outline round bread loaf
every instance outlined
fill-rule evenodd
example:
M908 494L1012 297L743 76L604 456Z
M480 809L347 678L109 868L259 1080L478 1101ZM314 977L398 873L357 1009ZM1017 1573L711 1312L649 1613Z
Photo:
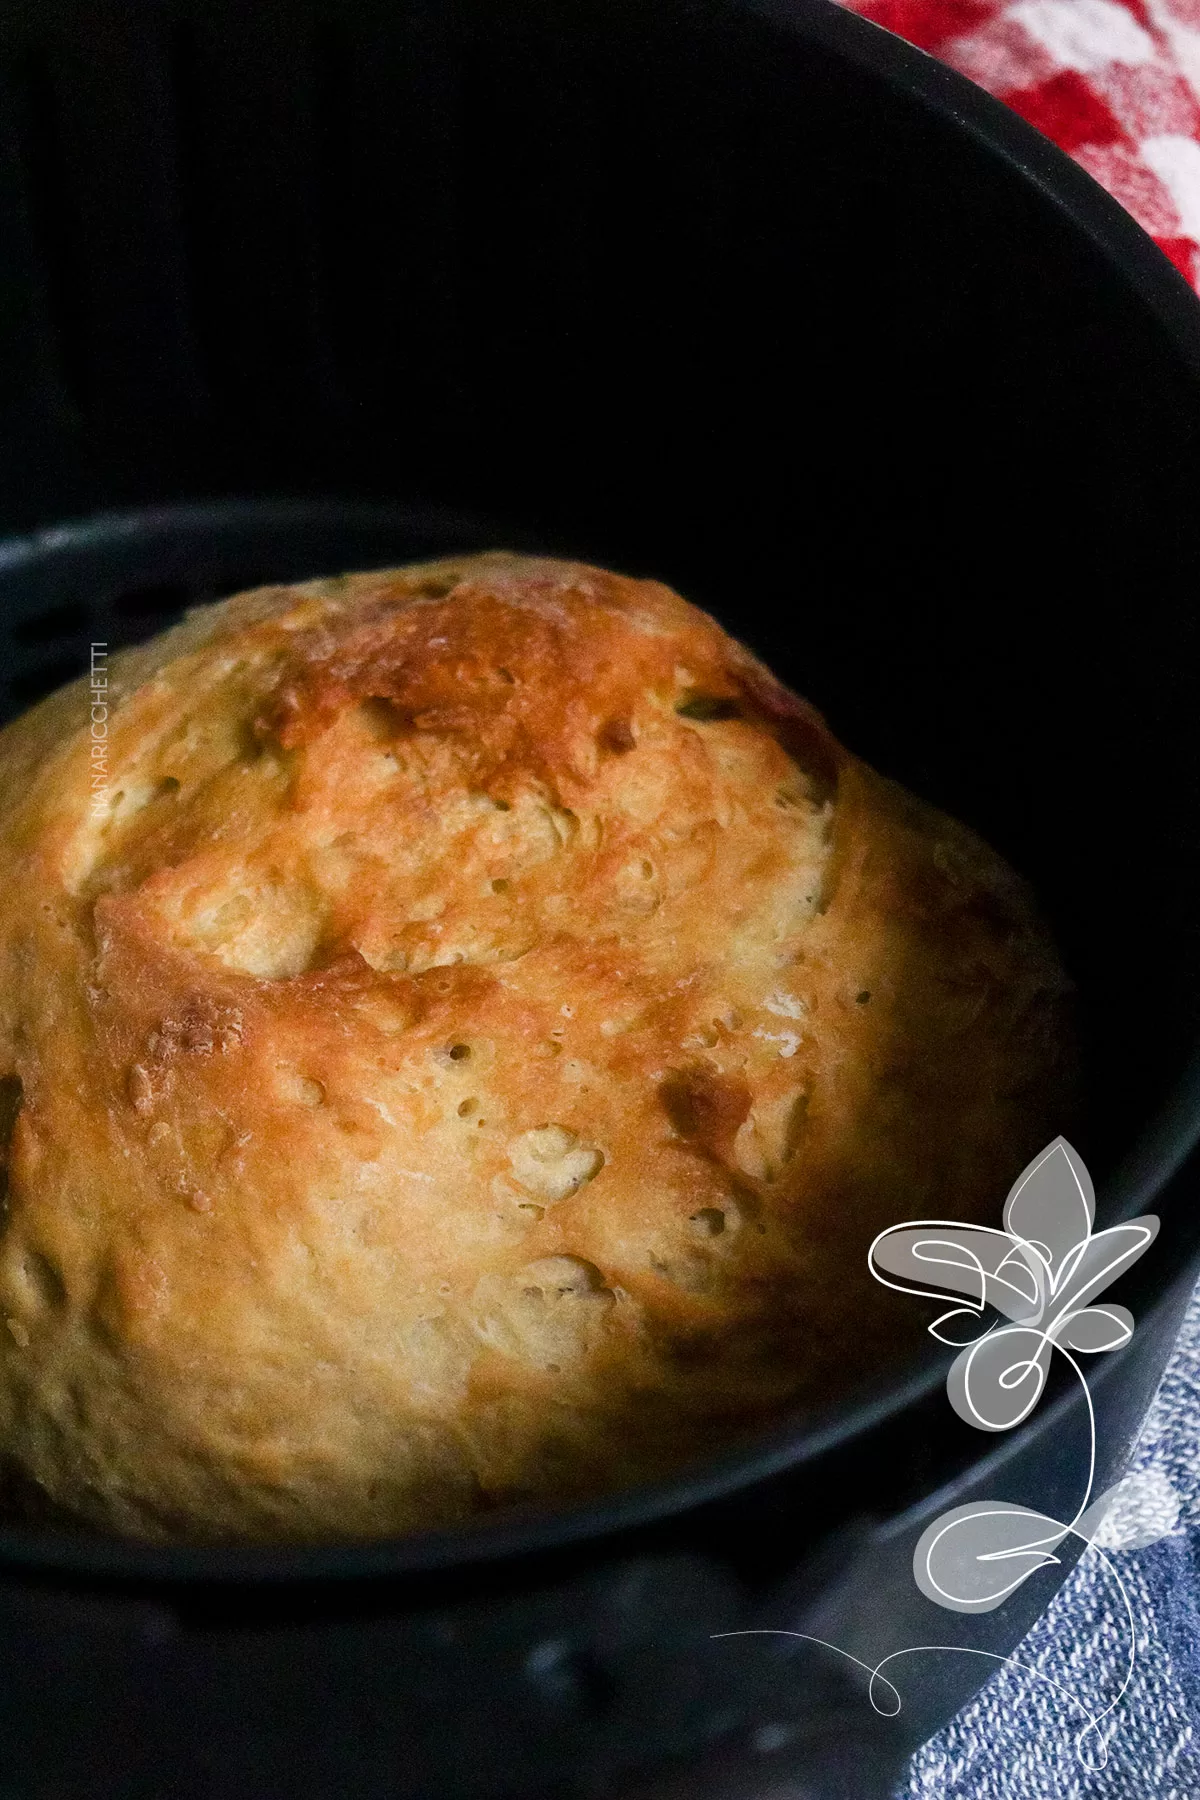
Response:
M0 1455L56 1507L126 1534L198 1540L355 1537L442 1525L512 1502L559 1503L661 1473L903 1351L914 1310L870 1282L865 1254L877 1230L911 1216L996 1217L1012 1177L1065 1122L1072 1074L1063 975L1022 882L972 834L869 770L715 622L662 586L576 565L497 554L242 594L117 659L95 716L86 680L57 693L0 735L0 1065L11 1131L0 1265Z

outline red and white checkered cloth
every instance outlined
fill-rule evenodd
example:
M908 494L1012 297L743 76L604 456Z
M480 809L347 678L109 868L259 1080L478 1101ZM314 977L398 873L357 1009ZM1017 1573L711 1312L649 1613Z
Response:
M1126 207L1192 283L1200 290L1200 0L845 0L851 9L881 24L965 74L1015 110L1065 150Z

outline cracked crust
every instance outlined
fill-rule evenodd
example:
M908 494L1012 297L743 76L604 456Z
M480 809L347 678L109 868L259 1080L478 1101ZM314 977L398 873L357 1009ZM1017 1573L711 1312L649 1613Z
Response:
M1068 1121L1071 1074L1065 981L1024 886L975 836L870 771L716 623L661 586L575 565L498 554L239 595L112 663L106 787L93 801L86 684L64 689L0 735L0 1064L12 1125L0 1282L0 1453L56 1505L126 1534L206 1540L372 1536L456 1521L522 1499L553 1504L661 1473L905 1350L912 1317L868 1281L865 1252L877 1230L906 1216L992 1217L1024 1161Z

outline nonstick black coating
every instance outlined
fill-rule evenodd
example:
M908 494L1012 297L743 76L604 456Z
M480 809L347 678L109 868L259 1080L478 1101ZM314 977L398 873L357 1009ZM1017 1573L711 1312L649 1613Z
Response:
M1200 988L1200 743L1194 730L1200 526L1200 334L1194 297L1127 217L1035 133L952 74L821 0L560 5L148 4L0 3L0 485L0 603L9 712L80 667L93 637L117 644L157 628L185 602L254 582L506 541L661 576L713 611L820 707L854 750L978 827L1034 881L1080 987L1092 1107L1079 1144L1098 1177L1105 1216L1158 1209L1164 1232L1127 1292L1140 1334L1097 1382L1109 1462L1117 1461L1164 1357L1195 1249L1188 1155L1200 1115L1193 1058ZM1065 1393L999 1452L953 1419L933 1367L880 1374L858 1405L796 1422L665 1487L575 1514L390 1545L256 1553L157 1551L11 1530L0 1542L0 1731L38 1795L610 1793L635 1769L733 1744L793 1708L796 1732L870 1715L821 1665L710 1646L711 1629L828 1612L826 1636L876 1628L913 1631L910 1542L939 1483L965 1496L983 1448L1008 1459L986 1479L1048 1511L1073 1492L1078 1409ZM903 1730L928 1730L985 1671L965 1657L955 1678L923 1672ZM992 1619L993 1642L1010 1646L1049 1594L1034 1583ZM114 1707L128 1722L117 1753L100 1753Z

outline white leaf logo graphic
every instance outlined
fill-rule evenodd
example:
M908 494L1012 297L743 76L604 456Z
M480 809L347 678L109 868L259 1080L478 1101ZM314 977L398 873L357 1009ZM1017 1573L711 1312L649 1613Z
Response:
M949 1610L979 1614L997 1608L1030 1574L1059 1560L1053 1552L1067 1535L1067 1527L1024 1506L982 1503L957 1507L939 1517L924 1531L914 1554L914 1575L920 1590L930 1599Z
M1095 1216L1095 1198L1091 1177L1078 1154L1061 1136L1036 1157L1015 1181L1003 1209L1003 1226L1010 1238L1035 1250L1053 1279L1060 1274L1076 1250L1090 1238Z
M1122 1348L1131 1340L1134 1327L1133 1316L1125 1307L1110 1305L1087 1308L1068 1317L1058 1334L1058 1342L1066 1348L1090 1354Z

